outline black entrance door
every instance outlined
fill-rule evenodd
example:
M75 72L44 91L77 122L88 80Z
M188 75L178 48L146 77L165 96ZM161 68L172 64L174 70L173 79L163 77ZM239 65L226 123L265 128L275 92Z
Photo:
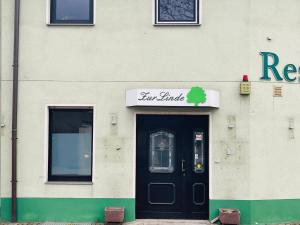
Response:
M209 141L208 130L208 116L190 115L137 115L137 131L136 184L136 213L137 218L156 218L169 219L173 218L184 219L208 219L208 173L209 166L208 163L208 145Z

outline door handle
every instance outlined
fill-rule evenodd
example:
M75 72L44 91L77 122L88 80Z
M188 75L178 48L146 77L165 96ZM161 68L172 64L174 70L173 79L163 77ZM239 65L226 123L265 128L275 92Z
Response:
M183 173L186 172L185 165L185 160L182 160L181 164L181 168Z

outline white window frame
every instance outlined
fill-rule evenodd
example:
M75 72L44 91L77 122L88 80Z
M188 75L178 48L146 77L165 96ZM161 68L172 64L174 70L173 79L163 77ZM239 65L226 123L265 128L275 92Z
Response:
M96 147L95 148L96 126L95 128L96 122L96 108L94 104L47 104L45 107L45 117L44 148L44 172L45 170L44 177L45 175L44 183L47 184L60 184L64 185L69 184L81 185L92 184L94 183L95 173L95 159L96 155L95 151ZM51 108L72 109L85 109L89 108L93 109L93 141L92 146L93 144L92 151L92 177L91 181L48 181L48 168L49 147L49 109Z
M93 26L95 25L96 17L96 0L93 0L93 23L85 24L77 23L79 24L73 23L51 23L51 8L50 3L51 5L51 0L46 0L46 24L49 26Z
M153 0L153 25L156 26L175 26L190 26L192 25L197 26L201 25L202 21L202 0L195 0L196 2L196 20L191 22L175 22L177 21L172 22L168 21L169 22L159 22L158 19L158 0Z

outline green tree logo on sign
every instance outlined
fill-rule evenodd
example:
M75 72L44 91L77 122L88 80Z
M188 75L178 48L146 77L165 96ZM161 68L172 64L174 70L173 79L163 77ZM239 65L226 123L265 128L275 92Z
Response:
M206 101L206 94L203 88L199 87L192 87L190 91L188 92L187 97L187 102L190 103L194 103L196 107L197 106L201 103L205 103Z

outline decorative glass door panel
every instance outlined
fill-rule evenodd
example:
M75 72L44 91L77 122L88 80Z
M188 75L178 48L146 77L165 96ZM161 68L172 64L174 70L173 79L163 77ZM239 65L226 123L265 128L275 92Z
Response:
M173 134L166 131L157 131L159 132L152 133L150 134L149 159L149 171L153 173L172 173L174 170L174 158L175 150L174 152L175 145L174 141L175 137Z

